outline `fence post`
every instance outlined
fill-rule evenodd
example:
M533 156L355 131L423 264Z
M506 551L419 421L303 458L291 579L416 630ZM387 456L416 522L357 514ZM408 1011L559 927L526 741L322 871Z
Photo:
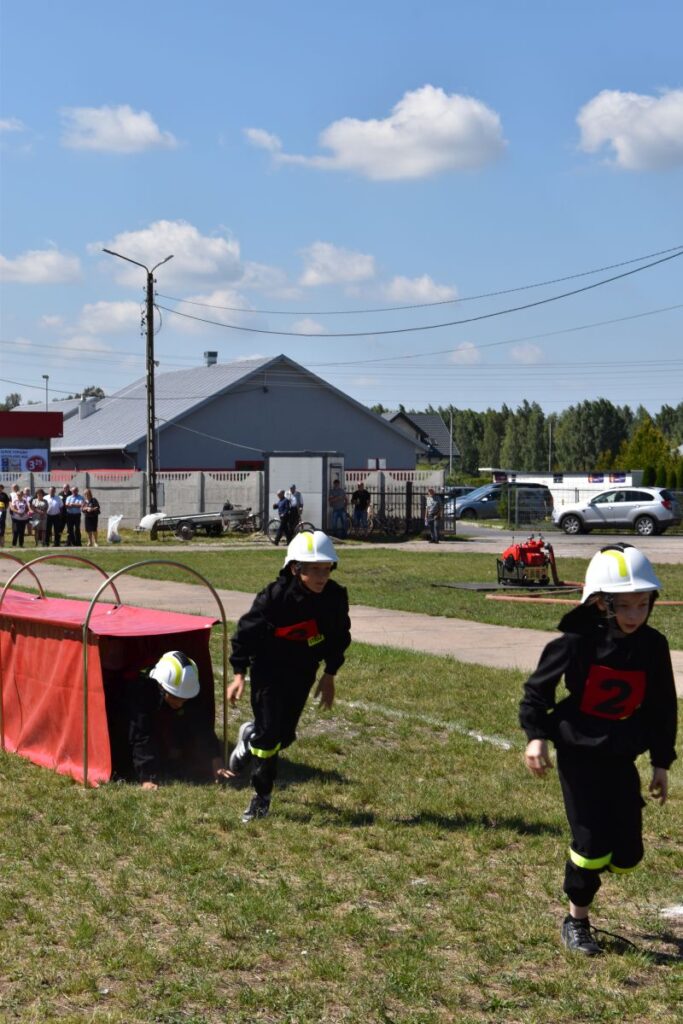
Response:
M197 496L199 513L205 513L205 475L203 471L198 473L198 491Z
M412 524L412 511L413 489L413 482L409 479L406 483L405 522L405 531L408 536L411 532Z

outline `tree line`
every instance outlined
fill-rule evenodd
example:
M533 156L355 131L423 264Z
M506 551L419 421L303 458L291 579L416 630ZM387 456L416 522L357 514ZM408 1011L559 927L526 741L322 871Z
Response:
M515 409L504 404L500 410L488 409L484 412L453 407L429 407L426 412L439 413L447 427L452 417L454 445L459 452L458 467L461 473L473 474L481 467L502 467L527 472L573 472L642 469L651 480L645 481L665 486L683 487L683 459L677 450L683 443L683 401L676 406L663 405L655 416L640 405L634 412L628 405L618 406L604 398L573 405L559 413L546 414L538 403L525 401Z
M488 409L484 412L447 407L429 408L428 412L438 412L448 426L452 414L454 444L459 451L459 466L462 471L472 473L482 466L512 468L525 472L542 471L580 472L619 469L654 469L657 475L677 473L683 460L676 449L683 443L683 401L674 407L665 404L654 417L641 405L634 412L628 405L617 406L604 398L570 406L561 412L546 415L538 403L525 401L514 410L504 404L500 410Z

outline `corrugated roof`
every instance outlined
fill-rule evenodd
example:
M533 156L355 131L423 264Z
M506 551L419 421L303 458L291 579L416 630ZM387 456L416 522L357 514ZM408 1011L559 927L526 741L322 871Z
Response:
M139 442L146 436L146 377L142 377L113 395L99 401L94 412L83 420L73 415L64 425L64 437L52 444L52 451L123 449ZM162 425L186 414L192 409L239 383L264 366L275 361L272 357L268 357L166 372L155 376L155 415Z
M414 414L410 413L409 418L424 434L432 445L444 456L448 455L450 446L450 436L447 428L440 415L436 414L418 413Z
M46 410L44 402L37 402L22 404L16 407L11 411L22 412L40 412L44 411L53 412L62 412L65 420L76 414L81 399L64 399L62 400L54 400L49 401Z

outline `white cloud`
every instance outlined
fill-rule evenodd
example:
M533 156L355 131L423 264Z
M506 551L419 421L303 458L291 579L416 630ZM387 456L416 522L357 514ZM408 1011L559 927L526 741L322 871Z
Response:
M22 132L26 130L24 123L18 118L10 117L12 118L0 119L0 133L9 133Z
M181 313L186 314L191 318L178 317L163 313L165 320L165 329L175 330L185 334L189 333L198 334L210 331L215 338L216 330L212 324L202 323L203 318L219 323L223 322L235 326L265 326L262 320L249 311L249 303L238 290L229 288L220 288L204 293L187 295L188 302L175 304L175 308ZM190 319L194 317L202 319Z
M74 359L85 354L91 355L93 351L97 352L106 353L113 352L112 348L93 336L88 334L74 335L64 340L62 344L61 355L69 359Z
M282 144L279 137L262 129L254 128L244 129L245 134L253 145L271 152L279 152L282 148Z
M327 333L325 327L310 317L307 317L295 322L291 326L291 330L298 333L311 335Z
M683 165L683 89L664 91L659 97L605 89L582 107L576 118L581 132L580 148L593 154L608 146L613 154L613 164L624 169L638 171L664 170Z
M117 302L100 301L92 304L86 304L82 309L78 325L78 330L90 334L103 334L128 332L134 335L139 332L141 316L141 303L123 301Z
M480 350L472 343L467 341L461 343L456 349L452 351L449 357L449 362L460 365L472 365L481 362L481 355Z
M444 172L478 168L498 158L506 148L499 115L484 103L471 97L447 93L442 89L428 84L416 90L406 92L386 118L362 120L346 117L332 123L319 135L320 146L331 151L332 155L310 157L282 152L280 138L261 129L247 129L246 134L252 143L271 152L277 162L305 165L326 170L350 171L372 180L393 180L425 178Z
M0 278L8 282L36 284L70 283L79 279L81 271L79 258L60 253L57 249L29 250L12 260L0 255Z
M64 323L64 319L61 315L55 314L45 314L40 319L41 326L51 328L61 327Z
M300 280L301 286L310 287L329 284L350 284L370 279L375 276L375 262L373 256L337 247L331 243L316 242L301 252L305 263L305 268Z
M64 108L60 111L64 125L61 143L68 148L120 153L133 153L155 148L174 148L179 144L171 133L161 131L147 111L136 112L128 105L115 106Z
M151 268L172 253L175 258L158 269L159 291L163 292L173 285L185 286L186 282L199 279L234 281L241 279L243 271L240 261L240 244L232 238L204 236L189 222L160 220L139 231L122 232L109 241L92 243L87 247L90 253L101 253L103 246ZM105 254L103 258L108 261L120 282L132 285L144 284L144 273L140 268Z
M523 343L515 346L510 350L511 360L517 363L530 365L540 363L543 358L543 353L540 347L531 343Z
M430 276L426 274L416 278L409 278L402 276L394 277L384 290L388 299L401 303L413 303L447 301L457 298L457 291L453 286L436 284Z

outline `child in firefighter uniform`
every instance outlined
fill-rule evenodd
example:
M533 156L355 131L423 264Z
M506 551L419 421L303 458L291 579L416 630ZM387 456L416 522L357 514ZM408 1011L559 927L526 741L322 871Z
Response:
M102 653L104 686L111 746L113 777L121 779L135 779L145 790L156 790L161 782L174 780L192 782L226 781L219 742L215 734L212 709L200 696L200 685L197 663L181 651L167 651L151 668L127 670L124 665L125 648L115 640L106 643Z
M631 545L616 545L598 551L588 566L581 605L565 615L559 626L563 635L546 646L537 668L525 684L519 719L528 739L524 762L533 774L542 777L551 766L547 740L552 739L556 748L558 773L571 835L571 844L565 869L564 890L569 899L569 912L562 925L562 940L567 949L591 956L601 952L588 918L589 907L600 886L602 872L625 873L636 867L643 855L640 780L635 761L639 754L649 752L653 772L648 791L662 805L667 797L668 769L675 758L677 701L668 640L646 623L661 586L648 559ZM556 704L556 687L563 676L569 694Z
M246 823L267 814L277 770L278 754L295 740L297 726L321 663L325 667L315 693L322 707L332 708L335 690L334 677L344 661L344 653L351 641L347 591L329 577L337 562L337 556L331 540L321 531L298 533L289 544L283 568L277 579L257 595L251 609L239 621L232 643L231 663L235 674L226 694L233 705L243 695L245 675L249 669L253 720L242 725L228 766L235 777L252 761L252 780L255 793L241 820Z

